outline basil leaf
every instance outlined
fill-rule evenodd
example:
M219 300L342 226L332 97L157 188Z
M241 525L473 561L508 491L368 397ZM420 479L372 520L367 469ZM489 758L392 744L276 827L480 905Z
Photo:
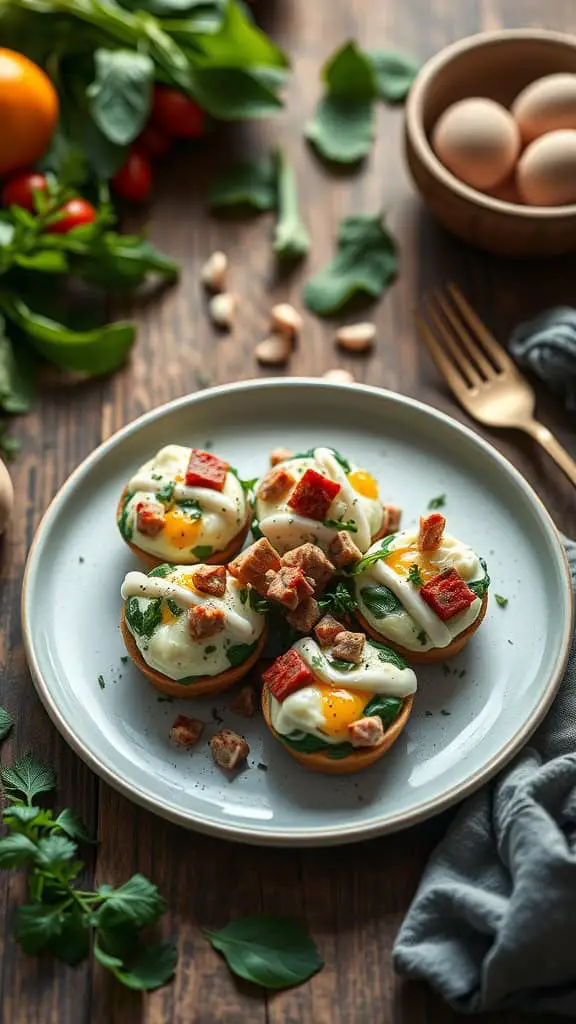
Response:
M117 979L128 988L138 991L150 991L164 985L171 980L174 974L177 960L177 950L173 943L167 942L160 942L142 949L128 967L124 965L122 961L103 952L96 943L94 950L95 955L103 965L109 968Z
M394 697L390 697L382 695L375 695L365 707L363 711L363 717L379 716L381 719L386 730L398 716L404 703L402 699Z
M235 164L220 175L211 189L208 199L211 207L250 206L260 211L272 210L276 204L276 187L274 167L272 161L268 158L259 162L244 162Z
M351 570L350 575L359 575L376 562L386 558L389 553L390 547L397 534L395 533L387 535L380 543L380 547L374 551L364 556Z
M369 645L378 650L380 660L391 664L395 667L401 670L405 669L409 667L406 661L394 650L383 643L378 642L367 636L366 640Z
M245 9L232 0L223 7L223 18L218 32L204 35L197 33L194 40L195 44L203 53L202 62L207 65L230 68L242 67L251 69L263 67L284 68L288 66L287 58L280 48L256 25L251 17L246 15Z
M222 952L232 972L249 981L270 989L286 988L304 982L323 967L317 948L303 927L295 922L285 918L264 915L238 918L217 932L205 930L204 933L213 947Z
M123 538L128 541L132 540L133 532L133 527L128 518L128 505L134 494L128 491L124 497L121 510L117 520L118 527ZM159 573L155 570L156 574Z
M97 126L110 141L118 145L128 145L143 131L151 109L154 74L154 62L146 53L125 49L112 50L100 48L94 52L95 79L87 88L90 112Z
M368 51L366 56L372 66L378 91L378 97L390 103L398 103L404 100L419 70L419 65L414 59L401 53L390 51Z
M383 585L377 585L370 587L365 587L360 590L360 598L370 613L377 619L381 619L402 609L402 604L393 592L387 587Z
M370 148L374 134L374 115L372 102L376 96L376 83L372 64L358 48L354 41L350 41L332 56L323 69L323 77L327 87L327 92L318 103L313 120L306 125L305 135L325 159L341 163L354 163L366 155Z
M251 644L241 644L230 646L226 651L226 656L229 663L233 668L240 666L250 657L256 648L258 641Z
M242 121L271 116L282 107L282 103L272 88L267 85L260 76L258 67L251 69L239 67L205 67L190 68L191 89L200 106L214 117L223 120L233 120Z
M168 563L163 563L152 570L147 574L151 577L159 577L164 578L170 574L173 570L174 566Z
M280 259L288 260L302 258L310 249L310 238L307 230L300 217L298 206L295 175L283 152L279 149L276 154L278 205L278 217L275 229L273 248L276 255Z
M467 583L468 588L479 598L482 599L487 592L490 584L490 578L488 574L486 561L480 557L479 560L480 564L484 571L484 577L479 580Z
M379 297L395 277L397 270L396 242L383 225L382 216L378 215L359 215L346 218L340 223L337 242L337 253L332 262L308 281L304 290L304 302L311 311L320 315L328 315L342 308L349 300L359 295Z

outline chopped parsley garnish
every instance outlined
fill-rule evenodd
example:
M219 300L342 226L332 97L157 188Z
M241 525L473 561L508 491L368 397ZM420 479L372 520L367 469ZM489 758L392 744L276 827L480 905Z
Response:
M341 580L336 583L332 583L327 589L322 597L319 601L319 608L324 614L329 613L338 619L349 614L353 614L356 608L356 602L354 597L350 590L350 583Z
M159 577L163 578L167 576L174 570L174 566L169 563L163 563L156 567L147 574L151 577Z
M184 499L177 502L176 505L177 509L184 511L191 520L197 520L202 518L202 510L197 500L195 499Z
M250 479L243 479L236 468L230 465L229 471L237 478L243 489L246 495L251 495L258 481L259 477L255 477Z
M352 670L357 667L353 662L350 662L343 659L336 658L332 658L327 660L331 667L337 671L344 672L348 672Z
M431 510L441 508L445 506L446 502L446 494L444 493L435 497L430 500L427 507Z
M467 583L468 588L479 598L482 599L488 590L490 583L490 578L487 572L487 566L485 561L483 558L479 557L480 564L485 574L482 579Z
M216 645L208 645L205 649L205 653L207 654L211 654L215 652L217 648L216 649Z
M175 486L175 482L170 481L157 491L155 495L156 499L160 502L168 505L172 503Z
M123 664L127 664L129 660L129 657L126 655L122 656L121 655L120 659Z
M348 460L337 450L333 448L329 448L329 450L336 460L348 475L351 471L351 466ZM317 446L315 448L311 448L306 451L298 453L292 456L293 459L314 458L315 454L316 448L321 446Z
M500 607L505 608L508 604L508 599L504 597L499 594L495 594L495 599L497 603Z
M445 709L441 709L441 714L444 716L450 716L451 712L450 711Z
M102 675L98 675L98 683L100 688L103 689L105 688L105 683L104 679Z
M419 642L423 645L427 643L428 638L426 633L423 629L417 634L417 638Z
M125 607L125 614L128 624L133 632L144 638L150 638L161 621L162 615L161 609L162 599L154 599L150 600L144 612L141 611L138 597L130 597L127 601Z
M359 532L356 522L353 520L342 521L331 519L325 519L322 524L328 528L355 533Z
M162 479L162 475L158 473L152 473L150 478L156 482L161 480Z
M183 613L184 609L171 599L169 597L166 601L167 606L174 617L178 617Z
M420 569L417 563L413 563L409 569L408 575L408 579L413 585L418 586L423 586L424 580L421 574Z
M251 609L256 612L261 614L265 614L269 611L270 605L267 599L262 597L252 588L249 589L249 604Z

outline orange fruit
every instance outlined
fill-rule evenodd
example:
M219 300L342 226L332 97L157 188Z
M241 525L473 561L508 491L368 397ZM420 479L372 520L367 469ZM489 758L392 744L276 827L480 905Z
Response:
M0 175L6 175L31 166L45 154L58 120L58 97L53 85L42 69L21 54L4 48L0 48Z

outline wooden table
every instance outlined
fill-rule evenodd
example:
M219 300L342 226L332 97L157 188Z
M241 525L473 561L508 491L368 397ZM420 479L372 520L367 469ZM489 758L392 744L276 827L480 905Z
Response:
M25 663L19 626L19 598L25 555L39 520L51 497L81 459L115 430L155 405L197 389L200 373L219 383L260 375L251 350L265 333L272 300L287 299L299 305L302 280L330 257L337 220L346 214L385 208L402 247L402 267L398 282L375 310L379 343L370 359L343 359L333 347L333 327L307 315L301 342L286 373L317 375L338 364L352 370L357 379L416 396L463 420L416 339L410 313L427 287L453 277L502 339L516 322L556 302L573 303L576 259L521 265L482 255L446 236L425 214L404 170L401 146L402 111L378 107L378 139L367 165L353 176L330 177L304 145L302 127L316 100L320 64L344 39L354 36L367 46L397 46L425 58L454 39L477 31L530 24L576 31L573 0L377 0L259 0L266 28L292 53L294 69L286 112L274 123L230 132L164 173L152 213L152 238L182 263L181 285L139 311L140 339L129 366L113 378L73 388L47 387L34 413L18 426L24 449L13 469L18 511L3 550L0 641L5 660L0 699L16 716L16 726L4 756L30 748L57 767L62 804L74 806L101 839L92 867L96 881L120 882L137 869L154 879L169 902L164 931L178 941L180 960L175 983L145 998L123 990L90 963L73 970L50 961L20 956L8 929L11 913L25 893L21 876L1 874L1 1020L7 1024L188 1024L286 1022L309 1024L447 1024L458 1019L431 991L415 984L401 985L390 968L392 943L430 851L446 825L442 819L360 846L297 852L243 847L189 833L138 808L101 783L64 744L37 700ZM284 281L276 279L270 252L268 218L219 222L207 215L203 196L214 171L235 150L261 148L280 139L297 167L304 212L315 243L308 265ZM259 911L296 914L307 922L326 960L326 968L306 986L271 997L235 981L201 935L201 926L218 927L235 915ZM487 433L488 438L526 474L563 530L576 534L575 492L546 457L515 434ZM216 336L208 322L198 273L203 259L217 246L229 253L233 287L242 300L231 336ZM557 400L542 394L541 416L574 452L576 438ZM518 1024L523 1019L515 1013L483 1017L494 1024Z

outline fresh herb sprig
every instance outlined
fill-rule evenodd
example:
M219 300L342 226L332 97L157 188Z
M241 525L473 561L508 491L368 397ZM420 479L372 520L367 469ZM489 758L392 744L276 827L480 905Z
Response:
M280 989L300 984L316 973L324 966L314 942L300 923L283 917L263 915L243 917L234 920L219 931L204 930L204 934L215 949L222 953L233 973L251 982L269 989Z
M353 533L358 533L358 527L354 519L343 521L331 519L325 519L322 524L328 528L335 529L339 531L345 531Z
M446 495L447 494L443 493L433 498L428 502L427 509L432 510L444 507L446 503Z
M410 565L408 573L408 580L415 586L419 587L424 584L424 580L421 573L420 568L416 562Z
M156 886L139 873L117 888L101 884L95 891L77 888L78 877L85 865L78 857L78 842L92 842L85 827L73 810L65 809L58 814L37 804L35 798L54 789L56 782L54 771L27 754L11 765L0 768L0 777L7 803L1 815L9 833L0 839L0 869L27 869L29 901L18 908L16 919L16 938L23 951L31 955L48 952L70 965L77 964L88 956L91 948L96 959L128 988L150 991L165 984L173 977L177 956L175 945L167 942L145 945L140 936L141 929L154 924L165 911L165 904Z

